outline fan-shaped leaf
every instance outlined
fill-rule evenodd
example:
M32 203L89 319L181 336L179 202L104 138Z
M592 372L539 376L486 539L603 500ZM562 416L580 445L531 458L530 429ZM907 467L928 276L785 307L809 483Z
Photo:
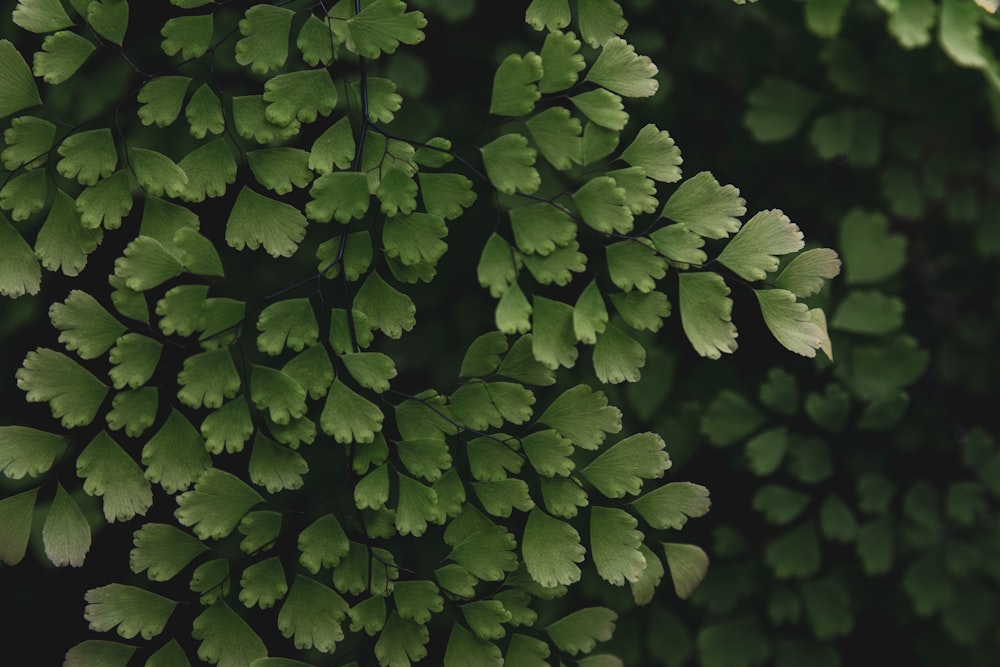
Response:
M126 170L119 170L109 177L86 189L77 197L76 207L80 215L81 224L86 228L93 229L103 225L104 229L111 230L119 228L123 219L133 208L133 200L129 175Z
M41 270L38 260L29 246L14 228L6 217L0 214L0 246L5 249L4 261L0 267L0 295L14 297L18 297L27 294L36 294L40 288L41 278Z
M248 665L254 661L267 656L267 648L261 639L242 618L223 601L219 600L213 603L192 621L192 636L201 642L198 648L198 657L211 664L226 665Z
M0 500L0 562L10 566L18 564L25 555L31 532L33 513L39 486L13 495Z
M499 65L494 76L490 109L490 113L503 116L523 116L529 114L534 108L535 103L540 97L537 83L543 76L542 58L533 51L523 55L509 54Z
M647 124L641 129L632 142L622 153L621 158L630 165L642 168L646 176L654 180L666 183L672 183L681 180L681 171L680 166L683 162L680 151L667 131L658 129L655 125ZM622 129L614 127L604 124L612 129Z
M82 185L95 185L100 179L109 177L114 171L117 164L118 158L113 137L109 129L102 128L69 135L59 146L58 152L62 159L57 163L56 168L59 174L67 178L76 180Z
M208 549L203 543L172 525L156 523L147 523L134 533L133 538L134 547L130 553L129 559L131 570L137 574L145 571L151 581L169 581L199 555Z
M137 114L144 125L168 126L179 116L184 100L185 95L191 81L190 77L178 76L160 76L150 80L140 89L137 100L141 104Z
M55 139L56 129L55 125L46 120L31 116L21 116L12 119L10 127L4 131L3 136L7 147L0 154L5 170L13 171L23 166L30 168L36 168L44 164ZM0 79L0 87L4 83Z
M265 119L271 123L282 126L287 126L297 120L302 123L313 123L318 115L328 116L337 104L337 93L327 69L322 68L279 74L265 82L263 100L268 103L265 112Z
M569 585L579 581L582 570L575 564L583 562L586 551L580 542L579 533L568 523L556 519L536 508L531 510L525 527L521 545L523 560L532 579L543 587L550 588L560 585Z
M571 14L568 0L532 0L526 11L525 21L537 31L546 28L550 31L559 30L568 26L571 19Z
M590 179L573 194L573 200L584 222L591 227L606 234L614 233L627 234L632 230L633 218L631 210L626 204L627 190L619 187L614 179L608 176L601 176Z
M34 80L26 62L14 46L9 40L3 39L0 43L0 101L0 119L17 112L40 104L41 100ZM24 4L20 3L14 11L14 16Z
M605 451L579 472L604 495L610 498L621 498L627 494L636 495L640 492L644 479L660 478L671 463L668 455L664 450L665 444L661 437L653 433L638 433L623 439Z
M64 29L73 25L72 21L65 11L62 4L59 0L18 0L17 4L13 9L11 17L16 26L34 33L44 33Z
M504 194L512 194L516 191L526 194L531 194L537 191L541 184L541 178L534 166L536 155L535 149L529 147L527 138L516 133L502 135L481 148L482 157L488 177L495 187Z
M32 71L35 76L43 78L45 82L54 85L62 83L71 78L90 56L96 48L93 42L73 32L64 30L45 37L42 46L42 50L34 54Z
M755 290L765 323L778 341L789 350L806 357L814 357L817 349L821 348L827 341L827 334L812 320L808 307L796 301L793 293L786 290L772 289L768 290Z
M555 429L563 436L569 439L578 447L590 450L598 449L608 433L618 433L622 426L622 416L617 407L609 406L605 394L599 391L592 391L588 386L580 384L561 394L542 414L538 421Z
M415 325L415 306L410 298L392 287L376 272L372 272L355 295L353 306L355 311L363 313L367 318L369 328L381 331L390 338L398 339L404 331L410 331Z
M54 417L60 420L65 429L91 424L108 391L108 387L88 371L64 354L47 348L39 348L28 353L21 368L16 373L18 387L25 391L28 402L48 402Z
M175 608L177 603L169 599L141 588L119 584L111 584L87 591L85 598L88 603L84 612L84 617L89 623L89 629L105 633L115 627L120 637L130 639L139 634L146 640L161 634Z
M236 476L215 468L209 468L199 478L193 490L184 492L177 497L179 507L174 514L182 525L192 527L196 535L201 539L220 539L229 535L248 511L263 499L260 495Z
M55 496L42 528L42 541L46 555L53 564L60 567L68 565L75 567L82 566L91 545L91 529L85 516L71 496L67 493L61 484L57 482Z
M736 218L746 213L745 200L739 196L739 190L731 185L723 186L708 172L701 172L681 183L667 202L662 212L662 216L683 224L691 231L707 238L720 239L739 230L741 222Z
M826 248L813 248L797 255L784 267L775 280L775 286L792 292L796 297L803 298L814 295L821 290L826 280L831 279L839 274L841 266L841 262L836 252Z
M186 489L206 470L211 467L211 460L205 449L204 442L199 433L194 427L177 409L173 409L166 421L153 437L147 442L142 451L142 462L146 467L145 478L160 485L168 493Z
M381 410L374 404L352 391L338 379L331 386L320 420L320 426L326 435L332 435L337 442L346 444L353 442L371 442L381 429L384 416Z
M346 22L345 43L347 49L367 58L378 58L381 53L393 54L401 43L414 46L424 40L422 29L428 24L421 11L408 11L405 3L400 0L374 0L362 8L362 11Z
M625 97L649 97L655 94L658 89L658 83L654 77L658 72L656 65L646 56L637 55L633 46L619 37L612 37L605 42L597 59L591 67L585 79ZM581 33L585 40L593 44L581 27ZM606 2L610 0L585 0L589 3Z
M333 653L337 643L345 637L341 625L349 610L349 606L335 591L309 577L298 575L294 580L286 601L278 615L278 628L286 638L291 638L298 649L314 649L326 653Z
M554 644L562 651L575 655L592 651L598 641L609 641L614 631L617 614L609 609L601 607L591 607L578 610L548 625L545 630Z
M425 625L402 617L394 610L386 622L375 645L374 652L382 667L409 667L412 662L418 662L428 655L426 645L429 640L429 633Z
M664 543L663 546L674 586L675 591L680 599L686 599L694 592L707 573L709 562L709 558L703 549L695 545L674 543Z
M137 651L137 647L116 642L97 640L86 640L74 646L67 651L64 664L68 667L85 667L89 665L100 665L110 667L126 667L133 654Z
M36 169L27 171L9 180L0 191L0 208L11 211L11 217L16 221L25 220L35 213L45 208L48 192L48 180L44 169ZM58 239L48 240L49 247L55 245ZM58 268L58 263L53 263L54 268Z
M210 46L214 27L213 14L175 17L167 20L160 31L164 39L160 46L166 55L173 56L179 53L184 60L198 58L205 54Z
M780 210L774 209L757 213L745 224L729 242L720 254L718 260L746 280L751 281L763 280L769 272L777 270L779 263L776 256L790 253L801 249L804 243L802 234L797 225L793 224Z
M180 197L184 195L188 184L187 174L169 158L161 153L136 147L130 147L128 151L130 163L138 183L149 194L157 197L165 194L170 197Z
M426 210L429 214L448 220L452 220L461 216L464 210L472 205L477 197L472 188L473 182L461 174L441 173L426 173L420 172L419 177L420 193Z
M141 468L106 432L101 431L77 457L76 466L77 475L85 480L84 489L89 495L102 497L104 514L107 522L126 521L137 515L144 515L152 505L153 499L150 483L144 476Z
M647 565L646 560L640 549L644 535L636 529L638 523L636 519L622 509L602 507L594 507L591 511L590 529L591 551L598 574L612 585L621 586L627 581L631 583L638 582Z
M308 466L305 460L296 452L280 445L258 432L253 444L252 451L248 467L250 478L253 483L264 487L271 493L276 493L285 489L300 489L303 483L302 477L308 470Z
M736 329L731 320L732 301L728 296L730 291L722 277L717 274L708 272L688 273L680 273L679 281L680 285L679 298L682 323L685 334L695 349L700 355L715 359L719 358L721 354L734 352L737 348L736 338L737 334Z
M241 385L240 379L228 349L221 348L196 354L185 359L182 370L178 375L178 382L181 387L178 392L178 397L183 404L196 409L201 407L218 408L222 406L224 400L235 396Z
M189 100L185 110L185 117L190 127L190 134L194 137L200 139L205 137L207 133L221 134L225 127L225 121L220 100L213 90L205 83L198 87ZM194 179L194 175L188 171L189 179ZM234 101L234 116L235 114L236 106Z
M265 74L283 66L287 57L287 50L291 21L294 13L286 8L269 5L255 5L246 11L245 16L239 23L239 28L243 38L236 43L236 61L242 66L250 66L253 71L259 74Z
M36 477L48 471L52 466L56 458L65 452L70 440L63 436L28 427L11 425L13 426L0 426L0 472L10 479L20 479L27 475Z
M92 359L103 355L125 331L125 327L101 306L94 297L80 290L72 290L64 302L52 304L49 310L49 317L54 327L60 330L59 341L65 344L67 349L76 351L82 359Z
M579 72L586 68L586 62L583 56L578 53L581 43L572 32L564 33L557 29L551 31L547 34L540 53L543 67L543 73L541 78L538 82L538 88L541 93L550 93L568 89L577 82Z
M576 338L573 326L573 308L564 303L536 295L534 300L532 350L536 359L547 367L554 370L561 366L569 368L574 365L578 354L576 347Z
M640 378L640 369L645 365L646 357L645 349L636 341L613 325L607 325L604 332L597 335L597 339L593 353L593 362L595 373L601 382L612 384L617 384L623 382L637 382Z

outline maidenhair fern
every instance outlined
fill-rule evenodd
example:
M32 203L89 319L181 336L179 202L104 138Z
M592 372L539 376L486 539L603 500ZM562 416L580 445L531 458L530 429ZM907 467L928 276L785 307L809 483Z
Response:
M558 600L590 570L645 605L668 570L678 596L689 597L707 571L707 553L671 532L709 510L708 490L695 483L662 480L671 463L663 436L630 432L598 384L636 382L647 360L642 332L659 332L675 297L683 331L698 354L715 359L738 348L731 289L749 290L778 343L799 355L832 354L822 310L801 303L840 271L835 252L805 248L802 230L778 209L748 213L739 191L705 171L684 177L680 150L665 129L629 125L628 102L657 92L657 67L624 38L628 24L614 0L534 0L525 13L534 50L507 54L486 82L488 123L472 140L422 135L395 123L405 103L401 81L377 76L399 51L422 49L429 18L400 0L262 4L243 9L201 0L176 0L140 22L126 0L19 0L11 17L28 34L0 42L0 114L9 119L0 193L0 293L13 297L38 293L53 271L82 278L48 313L64 350L44 346L28 352L16 381L31 402L47 402L58 425L0 427L0 468L10 479L32 478L0 502L0 555L9 566L25 558L33 525L40 525L44 552L55 565L83 565L94 531L83 493L98 499L106 521L135 524L128 576L89 591L84 614L92 629L127 640L90 639L68 649L66 665L184 664L257 665L325 664L331 658L396 667L422 661L447 665L551 664L614 665L618 659L592 651L613 635L617 611L600 606L569 610ZM450 260L495 303L493 327L454 337L458 373L443 387L405 370L399 344L420 331L420 300L441 287L438 275L456 225L478 237L479 252ZM77 72L122 66L122 95L97 111L48 102L57 95L84 95ZM89 259L104 245L114 269L106 281ZM862 292L857 308L879 308L878 297ZM158 32L162 55L140 47Z

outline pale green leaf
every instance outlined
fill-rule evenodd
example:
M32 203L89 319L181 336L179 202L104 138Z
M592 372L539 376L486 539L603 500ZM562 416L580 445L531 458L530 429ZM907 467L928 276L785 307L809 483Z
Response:
M711 503L708 489L703 486L689 482L672 482L664 485L636 499L632 505L649 525L657 529L681 529L689 519L705 515L709 510Z
M610 37L604 44L598 57L587 74L586 79L612 92L625 97L649 97L655 94L659 86L655 78L659 70L649 57L636 54L634 47L619 37ZM586 42L590 41L581 26L581 32ZM583 0L587 2L607 2L611 0Z
M627 190L618 186L614 179L608 176L599 176L589 180L573 194L573 199L584 222L591 227L601 232L609 234L614 233L627 234L632 230L633 222L632 210L626 205Z
M247 665L256 660L267 656L267 649L264 643L245 621L222 600L217 600L192 621L192 636L200 642L197 653L200 660L223 667L233 667Z
M592 391L588 386L580 384L562 393L543 413L539 418L540 422L555 429L563 436L569 439L578 447L590 450L598 449L608 433L618 433L622 427L622 414L615 406L609 406L605 394L600 391Z
M534 108L535 103L540 97L537 83L543 76L542 58L534 52L529 52L523 56L511 53L499 65L493 79L490 113L503 116L523 116L529 114Z
M33 512L39 486L25 491L11 495L0 500L0 561L9 566L17 565L24 557L31 533Z
M178 76L161 76L149 80L139 91L137 100L140 104L138 115L143 125L155 125L159 127L168 126L176 120L180 113L186 93L191 81L190 77Z
M44 33L64 29L72 26L73 22L66 13L61 2L57 0L19 0L11 13L11 18L15 25L25 30L36 33Z
M299 534L297 544L300 552L299 561L307 570L314 574L318 573L321 568L331 568L337 566L343 557L347 555L350 545L347 536L338 520L331 514L326 514L312 523Z
M523 559L530 577L541 586L548 588L576 583L581 578L581 571L577 564L584 561L586 550L581 544L579 534L570 524L552 517L536 508L531 510L525 526L521 544Z
M681 171L680 166L683 162L680 151L667 131L658 129L654 124L647 124L642 128L631 143L622 153L621 158L626 162L634 167L641 167L647 177L660 182L669 183L678 182L681 178ZM621 129L607 125L613 129Z
M315 580L298 574L293 581L290 592L278 615L277 627L286 638L291 638L297 649L315 649L324 653L334 653L337 643L345 637L341 625L349 610L347 602L333 590Z
M207 83L203 83L196 90L189 100L185 108L185 117L189 124L189 131L192 136L199 139L204 138L207 133L221 134L225 127L225 121L220 100L216 94ZM236 106L234 102L234 116Z
M312 200L307 203L305 210L310 219L325 222L335 219L344 224L353 219L363 217L369 208L370 198L367 188L367 177L361 172L335 172L323 175L315 181L310 191Z
M208 549L203 543L172 525L156 523L147 523L134 533L133 539L134 547L130 553L129 559L131 570L137 574L145 571L150 581L169 581L199 555Z
M526 194L531 194L537 191L541 184L541 178L534 166L536 158L536 151L528 145L528 139L520 134L512 133L502 135L481 148L482 159L489 179L500 192L506 194L513 194L517 191Z
M66 451L69 441L67 437L24 426L0 426L0 472L10 479L21 479L26 475L36 477L48 471L58 457Z
M62 159L55 165L58 173L68 179L75 179L82 185L95 185L100 179L109 177L114 171L118 160L114 139L109 129L102 128L69 135L59 146L58 152Z
M630 582L630 588L636 605L646 605L654 599L655 593L665 573L663 565L659 558L644 544L639 544L639 551L645 559L646 567L635 582Z
M515 263L515 254L513 250L503 238L494 232L490 236L484 245L477 267L477 276L480 286L489 288L491 296L499 299L505 292L517 280L517 267ZM503 331L507 331L498 326Z
M141 588L119 584L110 584L101 587L88 590L85 596L87 605L84 611L84 617L89 623L89 629L99 632L106 632L116 627L119 636L130 640L138 634L147 640L160 634L164 629L177 604L172 600Z
M499 374L516 381L537 386L548 386L555 383L555 371L536 361L532 351L534 337L528 334L518 338L513 345L498 369Z
M120 46L123 44L128 25L129 13L129 6L127 0L96 0L89 3L87 7L86 17L87 21L96 32L111 42Z
M574 365L578 354L576 347L576 338L573 326L573 308L567 304L540 296L535 296L533 305L532 350L536 359L547 367L554 370L562 366L570 368Z
M333 436L338 443L347 444L353 442L367 443L373 440L377 432L381 431L384 415L377 406L354 392L338 379L334 381L327 396L326 402L320 418L320 425L324 433Z
M111 176L100 181L96 185L87 188L77 197L76 206L83 227L92 229L102 226L108 230L119 229L122 221L133 208L133 198L131 190L131 183L128 172L124 169L116 172Z
M90 424L95 417L108 391L108 387L88 371L65 354L46 348L39 348L27 354L22 366L16 373L17 386L26 393L26 399L30 402L48 402L54 418L60 419L64 428L73 428Z
M71 496L66 492L61 483L57 483L54 499L42 527L42 538L45 554L53 564L59 567L69 565L73 567L81 567L91 546L91 529L85 516Z
M550 31L559 30L568 26L571 19L571 14L568 0L533 0L526 10L525 21L537 31L546 28Z
M644 213L654 213L660 204L656 196L656 186L653 180L646 177L645 170L641 167L635 166L624 169L620 169L606 172L606 175L614 179L616 186L624 190L626 194L625 203L634 216Z
M54 327L60 331L59 341L63 343L68 350L75 351L82 359L92 359L102 356L127 329L99 304L94 297L80 290L72 290L64 301L52 304L49 309L49 317Z
M340 358L346 369L359 384L378 393L383 393L389 389L389 380L397 375L393 360L385 354L373 352L343 354Z
M768 76L749 93L747 109L744 116L744 125L748 128L755 139L760 142L776 142L790 138L799 130L812 110L819 101L819 96L795 82L778 76Z
M402 617L394 610L389 616L374 647L374 653L382 667L410 667L412 662L418 662L428 655L426 646L429 641L429 633L426 626L409 619Z
M41 101L36 84L24 59L10 40L0 39L0 94L0 119L28 108L38 105ZM22 6L19 2L18 9Z
M728 297L730 290L721 276L710 272L684 273L679 274L680 289L679 294L681 320L685 334L698 354L718 360L722 353L733 353L737 348L737 331L731 320L732 300Z
M42 43L42 50L34 54L32 71L35 76L43 78L45 82L54 85L62 83L71 78L86 61L94 51L96 47L91 41L73 32L64 30L47 36Z
M250 415L249 408L245 396L239 396L204 418L200 427L200 431L205 440L205 446L207 451L213 454L217 454L225 450L228 454L242 451L244 444L254 432L254 426Z
M0 208L11 211L11 217L16 221L26 220L35 213L44 209L46 204L48 193L48 181L45 169L37 169L24 172L8 181L0 191Z
M294 187L303 188L309 185L313 176L308 167L309 153L301 149L285 147L253 150L247 153L247 160L252 172L258 183L278 194L286 194L291 193Z
M414 46L424 40L422 29L428 24L421 11L408 11L405 3L400 0L374 0L362 8L361 12L346 21L345 45L348 50L367 58L378 58L382 53L393 54L401 43Z
M166 248L160 241L148 236L141 235L129 243L122 256L115 260L115 275L123 279L129 289L141 292L158 286L182 273L184 268L179 259Z
M574 470L575 464L571 457L574 451L572 442L553 429L548 429L530 434L521 439L521 446L530 463L539 475L546 477L561 476L566 477Z
M546 160L559 170L567 170L582 162L582 126L579 120L571 116L570 111L563 107L551 107L534 115L525 122L531 136Z
M618 132L626 126L629 116L624 110L621 96L602 88L598 88L593 90L578 94L569 99L590 121L610 131Z
M629 291L634 288L645 293L652 292L656 287L656 281L666 276L667 262L656 253L651 243L643 239L622 241L606 246L608 268L611 279L622 290Z
M182 404L195 409L203 407L218 408L222 406L224 399L233 398L242 384L229 350L224 347L194 354L184 360L183 367L178 376L179 391L177 395Z
M538 283L545 285L555 284L561 286L568 285L573 279L573 273L582 273L586 268L587 256L579 251L580 246L578 242L574 240L563 246L559 246L552 252L546 255L526 254L519 256L523 263Z
M354 297L353 309L365 315L371 329L382 331L389 338L398 339L404 331L412 330L416 322L415 315L416 307L409 297L391 286L376 272L371 272Z
M663 474L672 464L665 450L665 443L661 437L653 433L638 433L623 439L605 451L580 471L581 475L599 491L609 498L621 498L627 494L636 495L640 493L644 480L661 478Z
M16 298L25 294L36 294L40 288L41 278L41 270L38 260L30 247L14 228L6 217L0 214L0 247L4 248L4 261L0 267L0 295Z
M515 632L510 639L504 659L504 664L513 665L520 665L524 667L546 667L550 664L547 660L551 653L547 644L542 640Z
M573 655L590 653L599 641L609 641L614 631L617 614L609 609L601 607L590 607L578 610L548 625L545 630L554 644L561 650Z
M257 328L260 333L257 338L257 346L260 351L272 356L280 354L286 347L299 352L318 343L319 328L312 305L307 297L277 301L263 309L258 317Z
M56 126L46 120L31 116L20 116L12 119L11 126L2 133L7 147L0 154L4 168L9 171L13 171L23 166L30 168L40 167L46 160L49 152L55 140Z
M163 298L157 301L156 312L160 317L159 327L164 334L168 335L191 336L198 327L201 320L201 314L208 291L208 285L183 284L172 288L166 291Z
M216 558L204 562L193 570L189 587L194 592L199 593L199 600L202 605L210 605L222 599L229 594L231 581L230 562L228 558Z
M803 236L798 226L793 223L778 208L759 212L743 225L718 256L720 262L748 281L757 281L765 279L768 273L778 270L779 262L776 256L787 254L800 250L804 246Z
M667 202L661 216L683 224L691 231L707 238L721 239L739 230L741 222L736 218L746 213L745 200L739 196L739 190L731 185L721 186L710 172L701 172L681 183Z
M304 70L281 74L267 80L265 84L263 98L266 103L265 118L271 123L282 126L287 126L296 121L303 123L313 123L319 116L328 116L337 104L337 93L328 70L323 69Z
M137 647L116 642L101 640L85 640L69 649L66 654L64 663L65 667L88 667L92 665L100 665L104 667L125 667L137 649Z
M302 476L308 472L308 466L304 458L291 449L282 446L258 432L254 440L248 470L251 481L259 486L263 486L271 493L277 493L282 490L301 488L303 481Z
M305 237L306 219L296 208L288 204L263 196L244 186L237 197L226 224L226 242L235 249L241 250L245 247L255 250L262 246L272 257L290 257L296 250L300 241Z
M128 151L130 163L138 184L150 195L157 197L165 194L170 197L180 197L184 195L188 182L187 174L168 157L159 152L135 147L130 147Z
M757 297L765 323L778 342L791 351L810 358L815 357L816 350L821 348L828 339L824 330L814 322L807 306L796 301L794 294L786 290L774 289L754 290Z
M540 53L542 64L543 73L541 78L538 82L538 88L541 93L550 93L568 89L577 82L579 72L586 68L586 62L582 54L578 53L581 43L572 32L564 33L556 28L547 34Z
M214 25L213 14L202 15L174 17L165 22L160 32L164 39L161 43L161 47L166 55L173 56L179 53L184 61L203 56L210 47L213 34Z
M303 59L307 64L314 67L321 64L328 66L333 61L335 50L334 36L326 22L311 13L309 17L300 29L296 41L296 45L302 53Z
M239 599L248 608L257 606L261 609L267 609L274 606L276 601L283 598L288 591L288 587L283 567L278 557L271 557L244 568L241 577Z
M333 172L334 167L344 170L350 168L355 155L355 142L349 117L345 116L325 130L313 143L310 153L309 168L323 175ZM362 186L361 190L367 192L367 186Z
M269 5L255 5L246 11L245 16L239 23L239 30L243 36L236 44L236 60L240 65L249 66L255 73L264 74L282 67L286 59L291 20L295 13L286 8Z
M464 210L472 205L476 200L477 196L474 190L472 181L460 174L442 173L422 173L418 175L421 196L427 213L448 220L453 220L461 216Z
M616 293L610 295L611 300L619 314L628 326L638 330L658 331L662 326L662 319L669 316L671 312L671 305L666 296L661 292L654 291L646 293L638 292Z
M412 213L387 218L384 224L382 238L386 256L398 258L403 265L412 266L422 263L434 264L443 256L448 246L442 239L446 236L448 231L443 219L437 216L424 213ZM413 183L414 193L417 185Z
M639 549L642 544L643 534L637 530L638 521L624 510L604 507L595 507L591 509L590 530L590 540L592 557L600 577L615 586L622 586L627 582L638 582L647 564L644 556Z
M827 248L813 248L797 255L784 267L775 280L775 286L792 292L796 297L803 298L814 295L821 290L826 280L834 278L839 274L841 267L841 262L836 252Z
M905 263L907 243L906 237L900 234L889 234L889 220L881 214L855 209L848 213L841 221L838 246L843 256L846 283L851 284L871 284L880 282L896 274Z
M145 477L152 482L158 484L169 493L187 489L201 474L211 466L211 460L205 449L204 442L198 431L194 427L177 409L173 409L163 426L149 440L142 449L142 462L146 467Z
M638 382L640 378L640 369L645 365L646 353L642 345L616 327L609 324L602 333L598 334L593 353L593 364L596 376L602 383L617 384L624 382Z
M130 389L122 391L115 395L110 410L105 416L110 429L115 431L124 429L126 435L130 437L138 437L155 422L159 398L158 390L154 387L145 387L138 389Z
M229 535L248 511L263 499L257 492L233 474L214 468L208 468L198 479L193 490L186 491L177 497L178 508L174 513L181 525L192 527L196 535L201 539L220 539Z
M517 568L518 560L514 551L517 544L515 537L502 526L489 526L473 533L456 544L448 557L464 567L477 578L484 581L500 581L510 572Z
M709 558L705 551L698 545L674 543L664 543L663 546L668 566L677 596L683 600L688 599L704 578L707 572L709 564Z
M911 49L925 46L930 43L932 37L931 32L937 22L938 4L931 0L910 0L899 5L890 15L887 24L890 32L904 48Z
M504 479L503 480L473 483L473 488L485 511L491 515L505 518L509 517L515 508L525 513L535 507L528 486L522 479Z
M232 108L234 125L237 134L246 139L252 139L260 144L266 144L278 140L284 140L294 136L300 131L301 124L298 120L294 120L285 126L278 125L269 121L266 116L267 104L261 94L232 97Z
M973 3L960 0L942 0L940 7L939 40L942 48L955 62L964 67L982 68L987 66L988 62L981 39L981 29L980 24L982 13Z

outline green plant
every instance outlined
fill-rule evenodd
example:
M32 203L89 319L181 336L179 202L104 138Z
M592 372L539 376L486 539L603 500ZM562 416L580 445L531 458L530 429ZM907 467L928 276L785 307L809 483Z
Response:
M484 86L480 115L488 124L467 138L427 133L419 111L434 107L427 97L410 116L400 94L421 71L427 16L398 0L241 6L177 0L135 20L126 0L19 0L12 14L17 42L0 40L0 116L8 118L3 159L0 230L0 292L13 297L40 292L44 269L71 277L48 311L60 344L29 351L16 379L29 401L47 403L56 423L0 426L0 466L9 481L0 507L0 555L8 566L21 561L39 524L43 552L56 565L80 566L105 523L125 522L134 532L127 573L123 552L115 580L87 592L86 616L93 631L116 631L126 642L90 638L68 649L67 665L163 664L286 665L351 659L362 664L546 664L575 656L580 665L618 665L614 657L590 652L613 631L616 611L563 597L582 578L630 588L634 603L647 604L668 567L677 594L686 598L705 574L707 555L671 532L709 509L707 489L689 482L658 483L671 464L662 438L651 431L622 436L622 416L599 387L639 380L647 345L677 301L684 333L699 355L716 358L737 348L730 284L755 296L767 326L782 345L804 357L830 351L823 311L802 303L840 270L835 252L804 248L802 232L779 210L763 210L742 223L746 201L706 170L682 179L680 152L669 134L652 124L630 125L625 101L655 94L657 67L622 38L628 24L613 0L535 0L526 10L529 48L507 54L490 75L445 83ZM474 276L497 304L453 309L447 300ZM417 338L426 311L449 341L443 350ZM425 2L426 9L454 18L462 6ZM581 348L593 350L586 370L575 372Z

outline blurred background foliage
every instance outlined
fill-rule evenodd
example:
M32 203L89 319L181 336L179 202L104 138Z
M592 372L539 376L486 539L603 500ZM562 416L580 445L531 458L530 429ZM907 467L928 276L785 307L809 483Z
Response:
M698 358L683 338L677 318L642 342L650 352L640 383L606 388L610 401L625 410L626 431L652 429L665 437L676 475L712 490L710 515L685 527L685 540L704 546L712 561L708 576L690 599L681 601L664 585L652 604L623 613L609 648L630 665L728 667L877 664L994 666L1000 647L1000 451L996 449L1000 321L1000 84L990 50L1000 21L966 0L768 0L737 7L729 0L623 0L631 43L660 67L660 93L629 108L634 128L650 122L668 130L683 150L685 174L711 169L720 182L737 184L752 210L780 207L815 244L838 249L845 271L814 299L828 314L836 361L795 359L776 344L744 301L753 295L734 292L741 350L715 363ZM406 100L395 131L417 137L474 137L482 128L489 87L455 85L488 77L505 55L530 49L535 37L523 21L523 4L469 0L413 0L428 15L427 42L437 47L402 51L385 65ZM5 608L13 613L0 632L8 651L33 650L36 664L58 664L64 651L84 634L83 593L108 581L100 566L121 571L131 531L114 525L98 538L84 574L50 567L42 557L0 571ZM436 292L420 304L421 324L393 354L400 372L424 376L426 387L446 384L456 375L455 339L465 345L492 320L492 299L464 277L466 247L479 249L493 227L491 206L483 203L452 229ZM42 295L0 302L0 420L48 419L47 407L27 404L11 378L27 350L55 341L43 305L62 298L71 283L48 274ZM54 100L52 105L101 107L130 85L127 67L82 71L91 83L87 97ZM610 601L606 587L583 587L573 595L625 609L632 603L626 590ZM250 271L251 280L230 288L248 296L269 277ZM11 28L9 2L0 16L0 34L27 39ZM112 241L90 259L97 264L120 253ZM159 49L158 39L133 39L127 50ZM253 261L233 253L225 262ZM54 639L39 646L39 631Z

